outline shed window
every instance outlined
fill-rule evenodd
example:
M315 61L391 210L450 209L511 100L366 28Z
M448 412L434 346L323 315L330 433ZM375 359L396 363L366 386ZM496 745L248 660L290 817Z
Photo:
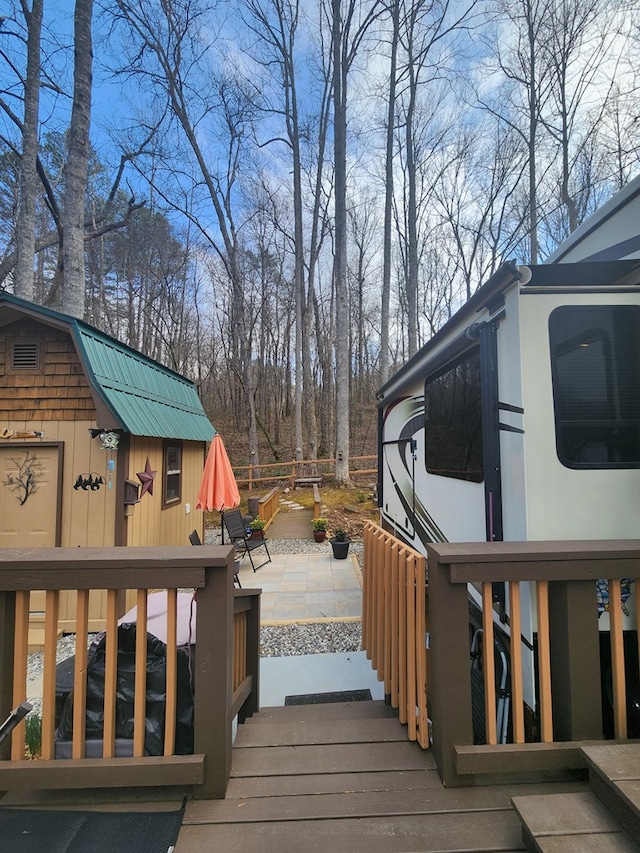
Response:
M474 348L461 359L438 374L428 378L425 384L425 458L427 471L433 474L480 483L483 479L482 408L479 348Z
M11 370L36 370L40 368L39 349L38 341L13 341L11 349Z
M182 444L173 442L165 442L164 446L163 463L163 504L166 506L180 502L181 498L182 466Z
M636 306L562 306L550 314L549 325L557 453L560 460L566 467L578 469L607 468L640 468L640 309Z

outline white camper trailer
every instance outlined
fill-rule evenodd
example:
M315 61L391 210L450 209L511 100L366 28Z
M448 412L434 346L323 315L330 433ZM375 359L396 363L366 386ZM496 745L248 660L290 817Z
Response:
M627 187L557 250L549 263L526 268L504 263L435 336L379 390L378 498L382 525L422 553L428 541L557 540L637 538L640 522L640 178ZM533 643L535 625L523 623L523 641ZM625 607L634 617L636 592L629 588ZM600 628L608 630L608 614L604 613Z

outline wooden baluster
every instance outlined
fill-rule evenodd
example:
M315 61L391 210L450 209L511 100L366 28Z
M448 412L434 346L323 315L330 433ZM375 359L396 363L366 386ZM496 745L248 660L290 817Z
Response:
M389 695L392 707L397 708L397 617L398 556L399 552L399 543L393 542L389 551L389 563L387 569L387 593L385 597L385 645L384 654L385 694Z
M45 636L44 651L42 728L41 753L43 760L52 760L55 756L55 706L56 692L55 688L56 676L56 659L58 632L58 618L59 596L58 590L47 590L45 596Z
M413 564L410 556L403 552L398 564L398 583L399 587L398 604L399 611L398 630L398 669L399 691L398 699L399 719L401 723L406 724L408 711L407 692L407 681L408 677L407 670L408 651L407 628L407 586L413 570Z
M117 662L118 640L117 612L118 608L118 590L109 589L107 593L105 668L104 701L103 752L103 758L113 758L115 754L116 693L117 687Z
M416 716L415 712L416 702L416 609L419 605L424 606L417 601L416 590L416 565L413 559L407 578L406 592L407 610L407 635L406 639L407 655L407 714L408 736L411 741L416 740Z
M76 600L76 626L73 697L73 726L72 759L80 759L85 756L86 734L87 665L88 653L87 643L90 590L78 590Z
M494 639L492 583L482 582L483 629L483 653L482 662L484 674L485 725L486 739L487 744L497 744L496 697L495 662Z
M13 666L13 707L16 707L26 700L29 618L30 591L17 591L15 599L14 659ZM19 725L13 731L11 737L11 760L25 760L25 746L24 725Z
M413 567L413 573L416 579L416 665L417 715L417 739L422 748L428 748L429 744L428 718L426 698L427 667L426 654L426 562L424 557L408 557Z
M539 710L541 742L546 743L553 743L552 695L551 684L550 642L549 617L549 604L548 581L537 581L536 588L538 638Z
M625 677L623 627L621 600L621 583L619 579L608 580L609 593L610 638L611 650L614 727L614 734L616 738L624 740L627 736L626 695L626 681Z
M514 743L524 743L525 739L524 720L523 691L522 657L521 640L521 618L519 582L510 581L509 588L511 639L511 670L513 737Z
M388 541L381 538L376 569L376 587L375 602L376 614L375 618L376 626L376 646L374 662L374 666L378 673L378 679L383 681L384 677L383 667L384 663L384 611L385 589L385 565L388 558Z
M147 589L138 589L136 597L136 640L135 663L134 718L133 755L138 758L144 755L146 720L146 705L147 647L147 617L148 613L147 602Z
M165 718L164 755L173 755L175 750L175 734L177 714L177 589L167 589L167 638L166 661L166 697Z

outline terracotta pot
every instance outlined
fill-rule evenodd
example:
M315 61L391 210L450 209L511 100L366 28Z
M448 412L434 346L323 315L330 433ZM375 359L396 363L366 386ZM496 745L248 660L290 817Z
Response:
M326 531L315 531L313 532L314 540L317 542L323 542L326 538Z

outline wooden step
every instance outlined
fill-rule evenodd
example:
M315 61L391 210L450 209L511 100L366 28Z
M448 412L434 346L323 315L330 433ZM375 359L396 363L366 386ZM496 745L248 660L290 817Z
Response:
M523 825L523 839L529 850L545 853L571 853L581 851L615 852L640 851L640 744L603 743L583 746L582 751L589 769L589 791L578 794L512 798L514 806Z
M582 747L589 767L589 780L590 788L632 838L640 840L640 744L601 744Z
M536 853L637 853L640 849L608 810L591 791L571 794L558 794L512 797L512 803L522 823L522 837L527 849Z
M256 723L262 725L269 722L280 724L284 723L313 721L320 719L324 721L331 720L379 718L397 719L398 711L382 700L370 700L369 701L326 703L284 706L265 707L246 721L244 725L248 726Z

